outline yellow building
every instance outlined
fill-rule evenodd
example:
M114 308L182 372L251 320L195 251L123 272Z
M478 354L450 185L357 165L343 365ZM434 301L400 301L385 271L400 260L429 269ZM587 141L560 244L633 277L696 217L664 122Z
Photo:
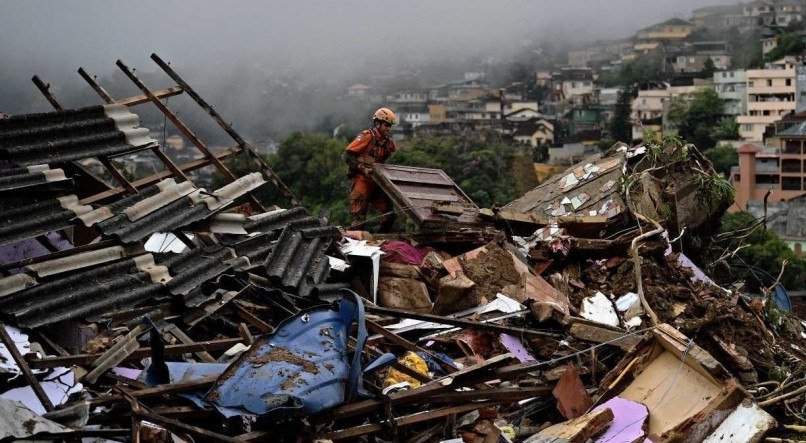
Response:
M567 168L567 166L560 165L556 165L544 163L534 163L535 174L537 178L538 184L545 182L549 178L555 175L563 173Z
M639 40L681 40L689 36L693 31L694 27L692 23L684 20L675 18L662 23L651 26L638 31L636 38Z
M436 103L432 104L428 104L429 122L432 123L442 123L446 121L446 116L447 108L445 104L439 104Z

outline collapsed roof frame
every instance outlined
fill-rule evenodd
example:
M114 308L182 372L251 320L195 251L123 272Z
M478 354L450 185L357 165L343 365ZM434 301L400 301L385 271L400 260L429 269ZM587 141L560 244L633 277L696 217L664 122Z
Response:
M138 194L141 190L171 177L178 183L185 181L193 184L186 173L212 165L223 175L228 184L238 179L221 161L242 154L248 157L259 169L290 201L295 208L303 206L266 161L254 149L249 143L228 124L212 106L206 101L174 70L156 54L152 53L151 58L177 85L152 91L119 59L116 64L124 73L143 93L135 96L119 99L114 98L81 66L77 72L92 88L106 105L122 105L128 108L150 102L156 106L194 146L203 156L177 166L158 146L149 148L164 166L164 170L131 182L120 171L111 160L117 155L95 156L118 185L113 188L77 161L67 162L97 185L99 192L82 198L78 203L82 205L90 205L123 194ZM186 93L237 143L214 154L186 124L160 100ZM43 81L37 74L30 79L56 111L65 111L64 107L50 89L51 85ZM17 262L0 265L0 275L8 275L8 270L40 261L43 257L32 257ZM60 251L43 234L33 238L53 254ZM251 207L258 212L266 211L250 190L246 196ZM106 246L107 241L74 247L71 251L92 250ZM176 231L175 235L191 249L197 246L181 232Z
M97 157L119 186L82 199L80 204L91 204L124 193L137 193L142 189L166 178L174 178L175 182L191 181L186 173L212 164L230 183L237 179L221 161L239 154L244 154L254 162L265 176L290 200L293 206L302 206L299 201L266 161L256 153L253 147L236 132L184 79L156 54L152 52L151 59L178 85L154 91L144 84L122 60L117 60L116 64L123 72L144 94L116 100L83 67L79 67L78 73L92 88L106 104L120 104L131 107L148 102L154 104L177 129L190 140L203 157L177 166L158 146L150 148L167 169L132 182L128 181L107 156ZM174 113L160 100L179 95L185 92L238 144L214 154L195 133ZM50 86L34 75L33 82L55 110L60 111L65 109L50 90ZM251 192L248 195L251 206L261 212L265 210Z

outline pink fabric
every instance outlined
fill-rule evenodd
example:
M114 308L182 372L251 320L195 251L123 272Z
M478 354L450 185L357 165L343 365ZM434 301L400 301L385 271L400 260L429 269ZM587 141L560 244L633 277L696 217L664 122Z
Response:
M383 243L380 248L385 254L380 257L385 262L404 264L420 265L426 255L435 249L426 247L416 247L403 241L395 240Z

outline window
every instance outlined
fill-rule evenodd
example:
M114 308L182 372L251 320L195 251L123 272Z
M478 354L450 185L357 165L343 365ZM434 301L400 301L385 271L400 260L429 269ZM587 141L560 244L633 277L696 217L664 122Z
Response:
M722 72L721 76L723 77L721 78L725 78L727 77L727 73L726 72Z
M732 78L734 77L734 73L732 70L730 73L730 77Z
M754 82L753 81L749 81L749 87L753 87L754 86Z
M783 177L781 184L781 190L794 190L798 191L802 189L802 181L801 177Z
M772 79L767 79L766 82L766 86L771 87L772 85Z
M646 99L644 99L646 98L642 99L642 105L646 105Z
M791 86L791 79L786 79L785 83L787 87L788 86Z
M751 124L744 124L743 126L745 131L752 131L753 129L753 125Z

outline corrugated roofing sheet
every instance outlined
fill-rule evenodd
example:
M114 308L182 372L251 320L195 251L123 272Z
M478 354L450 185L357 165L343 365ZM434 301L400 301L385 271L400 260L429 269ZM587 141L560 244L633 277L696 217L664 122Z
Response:
M148 129L139 127L139 117L129 111L127 107L122 105L107 105L45 113L14 116L0 120L0 158L21 166L44 164L57 164L92 157L118 155L152 147L158 144L150 137Z
M310 296L315 286L324 282L328 275L330 270L329 260L325 254L331 243L333 237L340 233L336 227L325 226L298 228L292 223L284 229L266 262L266 271L268 278L282 289L304 297Z
M34 166L10 168L11 169L0 170L0 191L18 190L24 188L43 185L51 183L64 182L68 180L62 169L51 169L46 165L34 165Z

